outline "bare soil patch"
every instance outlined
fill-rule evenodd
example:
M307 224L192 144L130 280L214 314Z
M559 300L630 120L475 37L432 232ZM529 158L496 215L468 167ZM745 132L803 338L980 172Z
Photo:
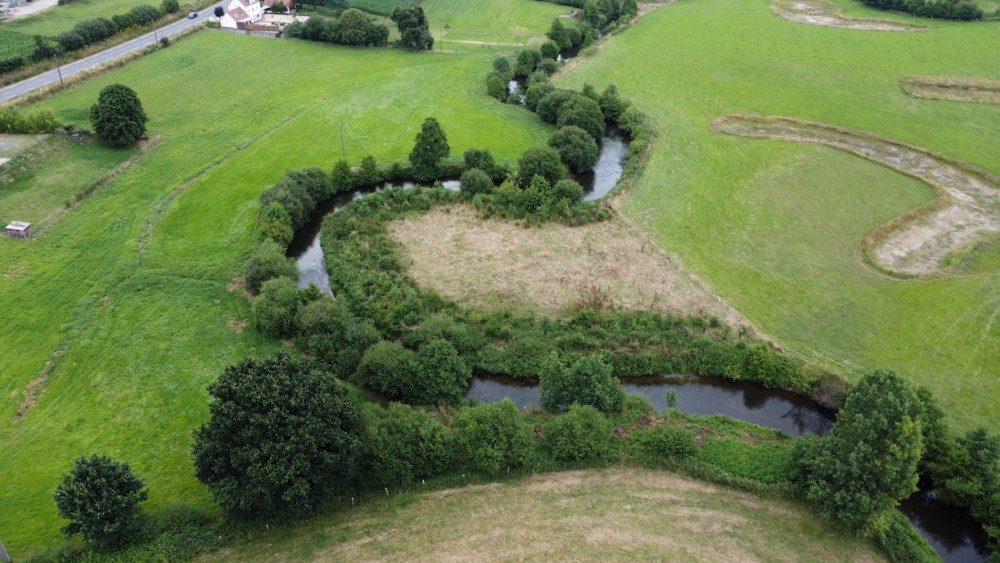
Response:
M590 305L626 310L652 310L679 315L715 316L734 326L741 325L750 327L750 323L732 307L712 292L677 260L633 227L618 219L576 227L553 224L532 228L519 226L507 221L479 219L470 206L435 209L420 216L392 222L388 228L402 249L410 273L418 283L460 303L493 309L503 307L514 310L530 310L556 317Z
M9 0L2 3L2 8L5 12L2 19L11 20L18 19L37 14L41 12L57 6L59 0L34 0L29 3L19 0Z
M839 6L819 0L779 0L770 6L775 14L790 21L811 25L859 30L901 32L926 31L927 27L889 20L852 18L845 16Z
M726 116L712 121L712 126L716 131L739 136L774 139L827 145L871 160L923 181L935 189L939 196L934 201L879 226L862 242L867 256L877 267L889 273L906 276L917 276L943 272L946 258L977 240L1000 231L1000 178L984 170L925 149L872 134L819 123L774 116Z
M902 89L910 95L919 98L991 104L1000 104L1000 81L967 78L949 77L910 76L903 78L900 82Z

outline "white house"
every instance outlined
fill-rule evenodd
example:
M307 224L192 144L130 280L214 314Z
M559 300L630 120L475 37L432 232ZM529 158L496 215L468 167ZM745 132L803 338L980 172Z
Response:
M244 25L254 23L260 20L263 15L263 4L258 0L231 0L225 9L225 13L220 19L220 26L224 28L237 29Z

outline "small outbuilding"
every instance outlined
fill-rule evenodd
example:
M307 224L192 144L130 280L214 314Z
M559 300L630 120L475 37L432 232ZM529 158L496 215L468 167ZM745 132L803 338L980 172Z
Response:
M26 238L31 235L30 223L18 221L13 221L5 227L5 235L20 238Z

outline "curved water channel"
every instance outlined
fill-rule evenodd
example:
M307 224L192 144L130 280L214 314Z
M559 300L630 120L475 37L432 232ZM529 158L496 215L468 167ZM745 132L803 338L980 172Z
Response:
M678 410L699 415L721 414L763 426L777 429L791 436L799 436L805 433L823 434L833 427L834 413L802 396L782 390L765 388L757 384L691 376L621 378L627 392L643 395L660 411L665 410L667 390L676 391ZM901 510L947 563L986 562L989 555L986 536L967 511L944 504L935 497L932 491L922 489L902 503ZM295 259L299 274L298 287L306 287L313 283L323 292L332 295L328 272L320 241L320 231L324 217L356 199L393 186L388 183L336 195L317 206L308 224L296 233L285 254ZM609 129L609 135L603 139L599 159L592 172L575 176L585 190L584 200L593 201L602 198L613 189L622 173L627 144L615 131ZM536 408L540 405L537 381L494 376L475 376L465 397L495 403L508 396L521 408ZM456 179L441 182L446 189L459 190L459 184ZM396 184L409 188L413 183Z

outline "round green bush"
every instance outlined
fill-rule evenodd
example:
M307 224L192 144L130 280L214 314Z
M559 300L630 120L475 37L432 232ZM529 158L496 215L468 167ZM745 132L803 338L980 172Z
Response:
M568 179L564 179L556 183L552 188L553 199L557 201L561 200L565 200L571 203L576 203L582 200L584 193L583 187L576 181Z
M614 425L599 411L593 407L574 403L567 412L545 423L543 427L544 442L552 450L553 456L558 460L567 461L604 458L609 448L609 439Z
M413 365L416 354L394 341L381 341L368 348L364 354L355 373L355 381L364 388L381 393L391 398L408 400L415 394L414 383L414 372Z
M494 186L491 177L485 172L477 168L472 168L463 173L460 180L460 189L463 194L467 194L471 197L477 194L485 194L491 192Z
M562 160L573 173L581 173L592 169L598 159L600 150L594 138L586 131L574 125L570 125L561 128L549 138L548 145L558 151Z
M651 461L662 461L669 458L682 459L691 457L697 454L698 448L693 433L684 429L666 426L657 426L648 430L637 433L632 437L632 443L638 450L641 457Z

